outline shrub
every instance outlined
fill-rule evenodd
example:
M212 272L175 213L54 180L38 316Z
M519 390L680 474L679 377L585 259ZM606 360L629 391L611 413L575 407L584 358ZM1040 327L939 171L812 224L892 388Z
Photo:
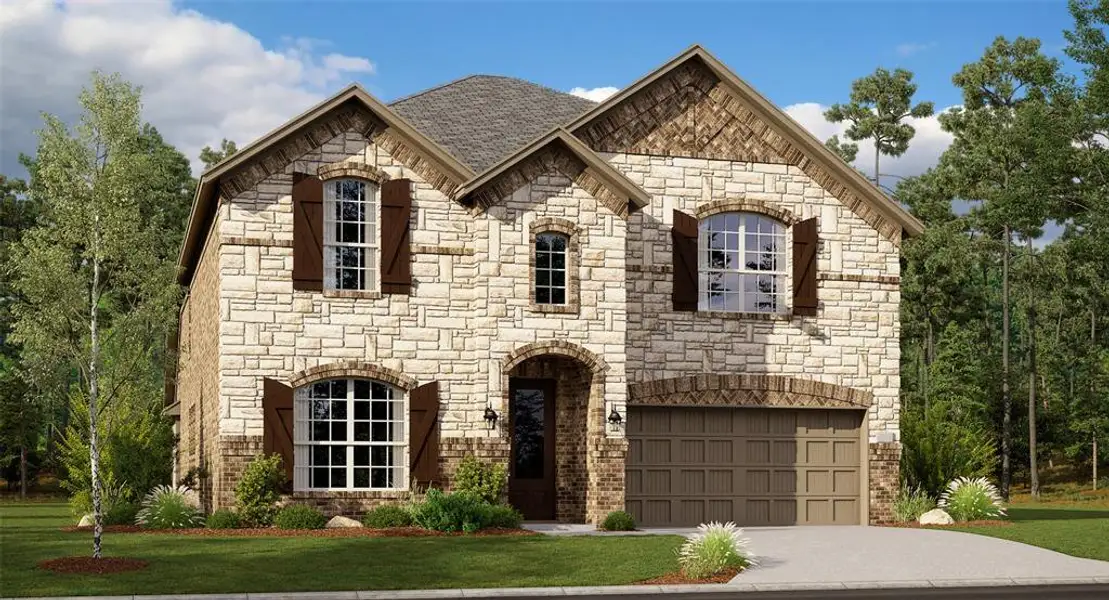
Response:
M985 478L970 479L961 477L952 481L940 498L938 505L945 510L955 521L967 521L989 519L998 519L1005 515L1005 510L1002 506L1000 496L996 487Z
M996 448L992 433L979 426L963 422L955 418L947 403L936 400L927 411L919 408L905 411L901 421L902 443L901 471L903 482L907 487L918 488L934 497L941 493L949 481L959 477L985 477L992 473L997 459Z
M491 505L496 505L500 503L508 480L507 470L503 464L491 464L483 463L471 455L467 455L460 463L453 481L454 489L458 492L472 493Z
M717 574L728 568L743 569L756 564L753 555L747 548L749 541L743 535L743 531L732 522L724 524L714 522L707 524L701 524L695 534L683 544L679 551L679 561L683 574L689 579L704 579Z
M464 531L469 533L485 527L490 520L492 506L471 492L456 492L447 494L435 488L427 491L424 501L414 505L412 511L413 522L424 529L448 532Z
M364 526L377 529L397 527L408 527L413 525L413 519L411 513L402 506L393 504L389 504L376 507L367 512L362 521Z
M607 531L631 531L635 530L636 524L634 518L628 513L624 511L613 511L606 516L601 525L600 529Z
M134 524L139 507L136 503L130 500L125 486L108 483L102 484L101 503L102 516L104 525L129 525ZM69 503L72 514L76 520L93 513L92 492L85 490L78 490L70 499Z
M142 508L137 512L136 523L145 527L160 529L172 529L196 527L201 525L203 521L201 513L188 497L189 489L181 487L158 486L145 496L142 502Z
M523 519L523 515L513 507L508 505L495 505L490 507L489 512L489 517L486 526L489 527L509 529L519 529Z
M206 524L207 528L212 529L233 529L241 527L241 521L238 514L228 509L220 509L215 511L207 517Z
M281 487L287 480L280 455L274 454L268 456L258 455L248 464L235 489L236 509L244 525L254 527L267 527L272 525L277 511L276 505Z
M274 519L275 526L279 529L320 529L324 528L328 520L320 511L310 506L299 504L292 504L282 508L277 513Z
M927 493L918 488L908 488L902 487L895 497L892 508L894 520L898 522L910 522L918 520L920 516L936 507L935 503Z
M105 525L130 525L136 523L140 507L138 503L127 501L121 501L113 504L105 511L103 516Z

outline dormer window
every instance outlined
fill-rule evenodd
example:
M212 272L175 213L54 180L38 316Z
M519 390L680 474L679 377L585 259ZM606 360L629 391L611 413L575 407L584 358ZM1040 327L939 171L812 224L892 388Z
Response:
M331 290L375 290L378 284L378 247L376 185L356 179L337 179L324 182L324 288Z

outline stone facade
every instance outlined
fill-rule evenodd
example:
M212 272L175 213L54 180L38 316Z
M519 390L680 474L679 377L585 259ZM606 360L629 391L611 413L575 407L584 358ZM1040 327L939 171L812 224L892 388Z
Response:
M204 495L208 509L231 504L233 487L250 457L261 451L263 378L271 378L296 387L330 376L368 376L387 381L402 394L420 384L440 382L440 474L447 486L459 461L468 454L507 464L511 451L505 417L491 430L482 417L486 406L507 417L509 377L549 377L557 380L557 517L564 521L595 521L624 506L624 430L606 425L611 410L625 416L628 404L660 402L855 407L867 410L871 520L884 521L897 484L899 357L899 233L788 146L768 135L752 120L736 120L737 104L720 99L719 84L699 71L681 72L685 91L644 96L664 107L650 113L661 120L635 129L640 137L622 138L595 124L579 135L613 167L652 196L648 206L635 212L577 160L557 148L544 151L482 190L473 206L464 206L449 195L457 187L375 117L347 108L229 177L182 314L182 354L177 397L181 399L181 445L178 473L204 463L213 474ZM673 311L670 227L674 208L699 218L729 210L750 210L790 223L818 218L819 309L816 317ZM353 176L373 184L392 177L413 180L412 225L412 294L302 292L292 288L293 224L291 192L294 173ZM551 310L534 304L532 246L535 234L548 229L571 235L573 310ZM755 127L757 135L715 137L682 156L673 133L689 114L713 116L722 128ZM335 514L357 515L367 507L405 494L392 492L297 492L294 497ZM621 109L610 118L625 124L631 112Z

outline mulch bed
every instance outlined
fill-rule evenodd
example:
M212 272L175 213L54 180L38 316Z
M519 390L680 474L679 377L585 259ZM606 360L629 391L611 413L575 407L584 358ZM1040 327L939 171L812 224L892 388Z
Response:
M140 570L148 567L148 562L144 560L118 557L103 557L98 559L88 556L79 556L75 557L66 557L41 561L37 564L39 568L59 573L76 574L106 574Z
M959 522L949 525L922 525L918 522L896 523L884 525L890 527L910 528L933 529L946 529L958 527L985 527L1010 526L1014 523L1004 520L974 520L976 521Z
M691 579L686 577L679 571L671 573L658 577L647 580L636 582L639 585L670 585L693 584L719 584L728 583L741 571L737 569L727 569L716 575L705 579Z
M450 533L435 531L414 527L375 529L362 527L356 528L339 528L308 530L289 530L273 528L212 529L204 528L172 529L153 529L132 525L115 525L103 527L104 533L131 533L162 534L225 537L332 537L339 538L362 537L433 537L456 536L522 536L539 535L532 530L492 528L480 530L474 533L454 532ZM76 527L72 526L61 529L66 532L89 532L93 527Z

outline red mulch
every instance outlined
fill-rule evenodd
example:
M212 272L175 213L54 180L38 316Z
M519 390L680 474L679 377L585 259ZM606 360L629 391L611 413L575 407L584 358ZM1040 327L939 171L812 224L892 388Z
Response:
M671 573L651 579L638 582L635 584L646 585L667 585L690 584L720 584L727 583L739 573L740 569L726 569L720 573L711 577L703 579L691 579L686 577L679 571Z
M896 523L884 525L888 527L912 528L935 529L945 529L957 527L984 527L1009 526L1013 524L1011 521L999 520L974 520L976 521L959 522L949 525L922 525L918 522Z
M223 537L335 537L339 538L358 537L430 537L453 536L517 536L538 535L538 532L522 529L509 529L493 528L480 530L471 534L460 532L446 533L414 527L375 529L362 527L358 528L339 528L308 530L289 530L270 528L211 529L205 528L171 529L151 529L133 525L104 526L104 533L133 533L166 534ZM92 527L64 527L63 532L90 532Z
M78 574L106 574L140 570L148 567L148 562L144 560L118 557L103 557L99 559L88 556L74 556L40 561L37 567L59 573Z

